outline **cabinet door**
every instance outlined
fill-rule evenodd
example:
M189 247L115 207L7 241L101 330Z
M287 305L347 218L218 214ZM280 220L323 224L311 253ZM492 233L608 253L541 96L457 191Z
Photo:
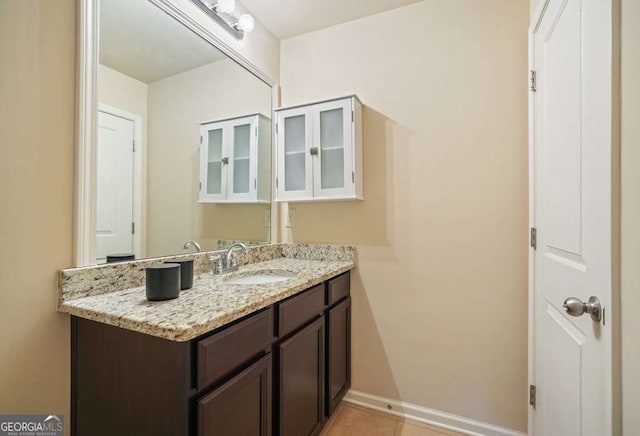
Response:
M200 202L207 202L222 201L226 199L227 169L228 158L225 144L228 128L225 123L212 123L201 126L202 144L201 143L200 191Z
M352 98L318 104L313 106L313 148L318 150L313 156L314 194L315 199L345 198L354 197L355 176L353 162L353 117Z
M313 182L312 165L310 151L312 139L312 122L308 107L283 110L278 112L277 151L277 175L277 200L307 200L313 198Z
M351 299L348 297L338 305L327 311L327 365L326 382L327 416L331 415L346 393L350 386L351 382Z
M271 405L272 398L271 383L271 354L268 354L250 367L226 383L198 401L198 436L270 436L272 424L271 417L272 410Z
M281 436L305 436L318 434L324 422L324 316L320 318L293 336L277 346L279 367L278 398L278 429L277 433Z
M256 201L257 177L257 116L252 116L239 119L233 121L229 128L229 158L230 162L229 167L227 185L227 201Z

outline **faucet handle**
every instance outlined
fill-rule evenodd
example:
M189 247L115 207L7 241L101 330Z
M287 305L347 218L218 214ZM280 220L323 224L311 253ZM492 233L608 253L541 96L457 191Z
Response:
M223 259L221 255L209 255L209 259L212 265L213 273L217 274L224 269L223 263Z

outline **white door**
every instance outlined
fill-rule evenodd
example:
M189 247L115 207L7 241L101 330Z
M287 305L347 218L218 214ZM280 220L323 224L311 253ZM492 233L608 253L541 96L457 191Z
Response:
M134 253L133 238L133 155L134 127L133 121L99 111L98 116L97 164L97 208L96 231L97 244L96 251L97 263L105 263L107 254L128 253Z
M548 0L531 33L531 59L536 91L531 93L532 185L533 226L537 228L537 249L532 252L532 382L536 387L536 405L531 414L532 433L537 436L612 436L612 319L611 315L612 285L612 176L612 0ZM572 296L574 316L585 308L578 302L587 302L592 296L598 298L602 306L602 320L593 320L589 313L571 317L563 303Z

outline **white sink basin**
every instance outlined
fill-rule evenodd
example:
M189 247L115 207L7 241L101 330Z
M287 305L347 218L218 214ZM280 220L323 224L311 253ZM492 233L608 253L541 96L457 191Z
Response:
M276 273L267 273L261 272L256 274L245 275L238 277L228 279L227 282L231 284L243 284L247 285L260 284L267 284L286 281L294 277L288 274Z

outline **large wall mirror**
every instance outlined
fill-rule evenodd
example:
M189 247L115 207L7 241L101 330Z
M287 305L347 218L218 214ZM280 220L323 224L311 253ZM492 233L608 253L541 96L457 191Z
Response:
M93 178L93 200L83 205L94 209L84 214L93 218L93 241L88 241L87 226L83 227L84 251L76 260L81 265L105 263L110 256L131 253L136 259L178 254L199 248L204 251L222 249L234 242L241 241L249 245L264 244L271 242L271 198L272 142L271 121L273 84L257 76L158 6L163 2L144 0L100 0L94 14L98 25L95 61L94 119L93 146L89 171Z

